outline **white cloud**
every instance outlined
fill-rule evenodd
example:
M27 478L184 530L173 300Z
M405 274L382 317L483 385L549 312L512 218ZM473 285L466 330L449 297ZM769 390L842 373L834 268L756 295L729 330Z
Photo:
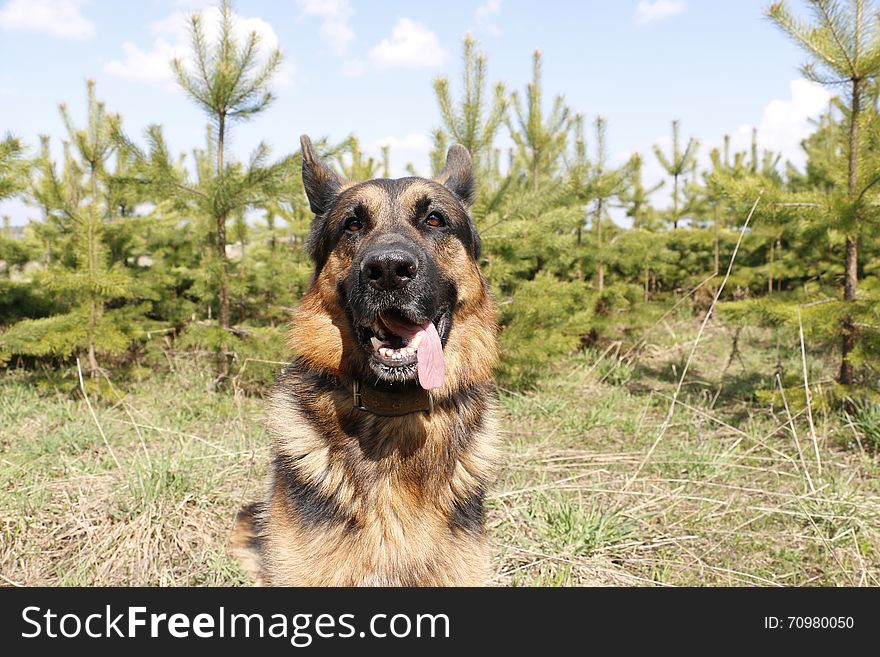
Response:
M353 12L348 0L298 0L301 13L306 16L316 17L321 19L320 33L330 49L338 56L345 56L350 43L355 37L354 31L350 25L349 20Z
M176 12L165 18L151 24L148 29L155 37L150 48L144 49L132 42L124 42L122 46L124 55L123 59L110 61L104 68L107 73L130 80L158 86L167 89L175 89L175 83L170 63L173 58L182 58L186 67L191 67L191 42L189 28L189 12ZM246 18L234 13L234 33L239 42L243 42L251 32L256 32L260 38L259 60L263 62L267 60L269 53L278 47L279 40L272 26L261 18ZM219 32L220 10L213 6L199 11L209 44L214 42ZM292 84L293 68L290 63L283 63L273 81L276 85L285 86Z
M364 72L365 68L364 62L359 58L355 58L349 59L343 62L342 70L342 74L349 77L356 77L360 75Z
M395 136L389 136L370 142L364 146L364 152L381 162L381 148L386 145L390 146L389 158L392 177L401 177L409 175L406 169L406 165L411 163L417 172L423 175L430 175L430 161L429 154L433 145L430 137L423 133L412 133L401 137Z
M216 5L216 0L175 0L174 4L187 10L191 11L204 9L210 6Z
M685 8L685 2L682 0L643 0L638 3L636 10L636 21L640 24L644 24L664 19L683 12Z
M797 79L790 82L790 99L772 99L765 107L757 127L757 142L760 150L767 149L781 154L783 162L787 160L798 166L803 166L807 157L799 144L816 129L809 120L816 117L826 110L832 94L823 86L805 79ZM734 152L749 149L751 143L752 125L741 125L731 137L731 148Z
M351 7L348 0L298 0L298 4L302 13L306 15L324 18L331 18L348 17L352 12Z
M9 0L0 10L0 29L7 31L36 32L64 38L81 40L90 38L95 32L95 24L82 15L81 10L85 0Z
M501 13L502 0L486 0L486 2L477 8L474 15L478 29L482 30L496 37L500 35L500 28L493 22L493 18Z
M369 51L368 56L371 63L378 69L405 68L429 68L438 66L446 60L448 53L439 44L436 35L425 26L405 17L399 19L392 29L391 36L384 39Z
M169 64L172 59L185 56L187 52L186 47L160 37L154 40L152 49L144 50L132 42L123 42L124 60L114 60L105 65L104 69L106 73L133 81L169 87L173 87L173 78Z

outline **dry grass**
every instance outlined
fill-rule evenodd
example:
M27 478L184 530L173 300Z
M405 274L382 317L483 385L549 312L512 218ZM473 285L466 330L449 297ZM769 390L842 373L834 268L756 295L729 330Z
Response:
M636 364L605 357L597 366L601 353L586 353L533 394L504 396L505 410L517 420L508 438L509 467L492 501L499 552L497 583L531 585L626 584L695 585L877 585L880 574L880 490L877 458L852 448L852 428L827 411L814 427L807 408L783 410L738 401L713 406L720 379L707 373L722 373L730 348L725 329L717 325L707 335L705 348L694 357L682 397L674 398L686 336L696 330L692 320L675 324L669 345L653 344ZM741 395L763 368L767 385L773 381L773 366L759 330L746 331L743 368L724 383ZM801 458L798 442L814 443L820 459ZM790 370L800 370L801 352L792 352ZM674 400L676 410L669 422L668 408ZM662 443L655 441L668 423ZM570 508L579 511L572 522Z
M0 572L7 583L93 585L217 585L246 583L245 577L227 554L225 541L234 513L243 499L258 495L267 458L267 440L260 426L261 401L241 395L209 393L210 368L180 361L174 372L131 386L135 392L104 400L93 419L84 400L30 389L21 376L6 376L0 397L2 459L0 466L3 502ZM102 441L99 423L119 460L119 467Z
M713 322L708 325L677 398L674 394L697 322L679 316L634 356L621 349L579 355L566 362L533 393L501 392L505 434L505 468L490 498L490 529L495 547L495 585L877 585L880 577L880 489L877 457L855 447L860 430L820 404L822 386L810 384L815 399L810 409L790 399L788 411L748 400L754 387L772 388L777 359L787 371L800 375L809 355L796 342L780 356L766 334L747 328L740 337L742 360L726 370L730 347L729 329ZM260 399L236 393L211 393L208 366L180 357L172 371L91 400L94 417L82 396L35 389L23 373L0 379L0 577L6 584L125 585L241 585L247 580L226 552L226 538L237 506L260 495L268 453ZM826 379L821 361L811 356L810 381ZM650 450L665 422L664 439Z

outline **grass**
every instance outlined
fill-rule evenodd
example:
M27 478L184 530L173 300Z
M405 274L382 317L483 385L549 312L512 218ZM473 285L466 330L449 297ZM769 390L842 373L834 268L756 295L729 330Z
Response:
M874 402L862 402L857 404L854 415L851 419L853 425L856 430L856 437L861 436L859 444L864 445L875 451L880 450L880 403Z
M616 585L877 585L880 574L880 489L877 453L880 410L866 405L841 418L823 399L823 385L834 373L818 354L808 354L815 448L803 399L788 398L788 411L758 390L771 389L777 371L787 387L803 375L799 343L778 344L777 336L750 327L739 331L739 354L731 358L733 328L709 322L664 432L663 428L683 364L699 326L695 319L670 317L638 352L624 348L582 352L558 364L530 393L500 390L504 453L501 475L489 497L489 530L494 549L494 585L525 586ZM225 546L236 508L261 495L268 453L261 398L237 390L213 394L209 362L178 354L171 370L92 398L93 418L81 395L37 388L27 373L13 372L0 377L0 577L6 584L115 585L235 585L248 583Z

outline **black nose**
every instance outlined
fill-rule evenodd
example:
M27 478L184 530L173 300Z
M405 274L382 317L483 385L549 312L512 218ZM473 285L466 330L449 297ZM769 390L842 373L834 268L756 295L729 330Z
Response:
M418 262L415 255L399 250L392 250L371 254L364 259L361 268L362 275L371 286L378 290L390 292L404 287L415 277L418 270Z

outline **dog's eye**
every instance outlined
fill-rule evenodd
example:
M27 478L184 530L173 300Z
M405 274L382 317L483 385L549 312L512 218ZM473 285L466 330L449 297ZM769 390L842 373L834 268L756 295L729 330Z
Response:
M436 228L442 227L446 225L446 221L444 216L440 213L435 211L429 214L426 218L425 223L429 226Z
M357 217L353 217L346 220L345 227L346 231L354 233L355 232L359 232L363 227L363 223Z

